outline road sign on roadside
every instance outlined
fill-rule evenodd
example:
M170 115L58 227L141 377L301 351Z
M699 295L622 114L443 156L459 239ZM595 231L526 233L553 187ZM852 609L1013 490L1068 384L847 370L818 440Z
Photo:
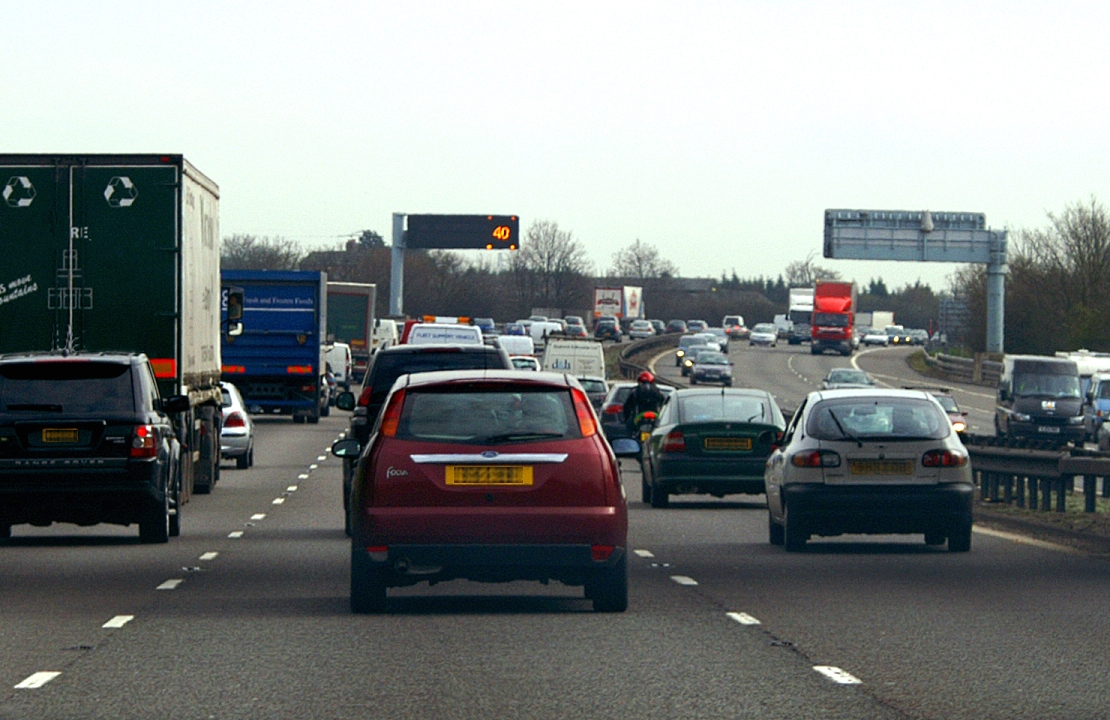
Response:
M407 249L499 249L516 250L519 246L519 220L518 216L492 215L454 215L424 214L420 215L408 215L404 244Z

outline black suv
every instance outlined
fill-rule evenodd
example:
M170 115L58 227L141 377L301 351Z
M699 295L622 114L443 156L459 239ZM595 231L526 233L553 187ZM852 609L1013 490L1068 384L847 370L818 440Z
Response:
M162 543L180 532L180 446L168 415L188 410L188 397L176 396L162 400L147 356L140 354L36 354L0 355L0 538L10 537L12 525L27 523L44 527L58 521L90 526L102 522L125 525L138 523L141 543Z
M342 409L353 409L350 437L358 440L362 448L366 447L385 399L400 375L445 370L498 369L514 369L505 349L481 345L409 345L405 344L382 349L374 354L356 403L352 393L342 393L336 403ZM343 488L344 513L349 510L349 500L355 463L354 459L344 457ZM349 532L349 517L347 527Z

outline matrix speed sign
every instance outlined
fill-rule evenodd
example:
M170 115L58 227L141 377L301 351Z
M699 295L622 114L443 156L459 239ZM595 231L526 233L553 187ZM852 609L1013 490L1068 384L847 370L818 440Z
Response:
M448 215L425 214L407 216L407 229L404 235L404 246L408 249L500 249L516 250L519 246L519 220L518 216L496 215Z

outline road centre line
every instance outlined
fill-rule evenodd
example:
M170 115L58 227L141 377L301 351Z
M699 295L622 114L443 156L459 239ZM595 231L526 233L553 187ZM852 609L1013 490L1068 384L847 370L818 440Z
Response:
M155 590L175 590L179 585L183 583L183 579L170 579L157 586Z
M266 517L266 513L257 513L253 515L249 518L253 521L257 521L262 520Z
M272 504L276 505L280 505L284 503L285 502L285 498L281 497L280 497L273 499Z
M317 457L317 461L319 462L323 462L327 459L327 455L321 455Z
M310 470L314 470L318 468L318 465L316 464L312 464L308 466Z
M117 615L112 618L101 626L102 628L111 629L121 628L129 622L134 619L135 616L131 615Z
M305 473L306 474L302 474L298 475L298 479L301 480L305 480L309 478L309 474Z
M655 557L652 552L644 549L635 549L634 552L637 556L644 558L651 558Z
M291 485L287 487L287 492L295 492L299 489L297 485Z
M199 557L199 561L208 561L213 560L220 554L216 551L211 551L203 554Z
M234 531L228 534L228 538L235 539L241 538L245 532L242 531Z
M62 672L52 671L41 671L33 674L13 687L16 689L35 689L40 688L44 685L60 675Z
M861 680L839 668L834 666L813 666L814 670L836 683L845 685L862 684Z
M694 586L698 585L697 581L687 576L676 575L672 575L671 580L681 585L686 586Z
M743 625L757 625L761 624L759 620L749 614L740 612L730 612L725 615Z

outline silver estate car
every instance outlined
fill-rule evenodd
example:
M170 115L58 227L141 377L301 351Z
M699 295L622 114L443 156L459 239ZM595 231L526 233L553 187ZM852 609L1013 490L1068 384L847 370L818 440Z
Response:
M254 424L244 404L241 394L233 384L221 381L223 422L220 435L221 457L225 459L234 459L238 469L246 469L253 466L253 442Z
M950 553L970 550L974 488L968 454L939 402L925 391L875 389L846 389L811 392L788 424L782 444L769 458L765 471L770 543L801 552L812 535L922 533L928 545L940 545L947 541Z

